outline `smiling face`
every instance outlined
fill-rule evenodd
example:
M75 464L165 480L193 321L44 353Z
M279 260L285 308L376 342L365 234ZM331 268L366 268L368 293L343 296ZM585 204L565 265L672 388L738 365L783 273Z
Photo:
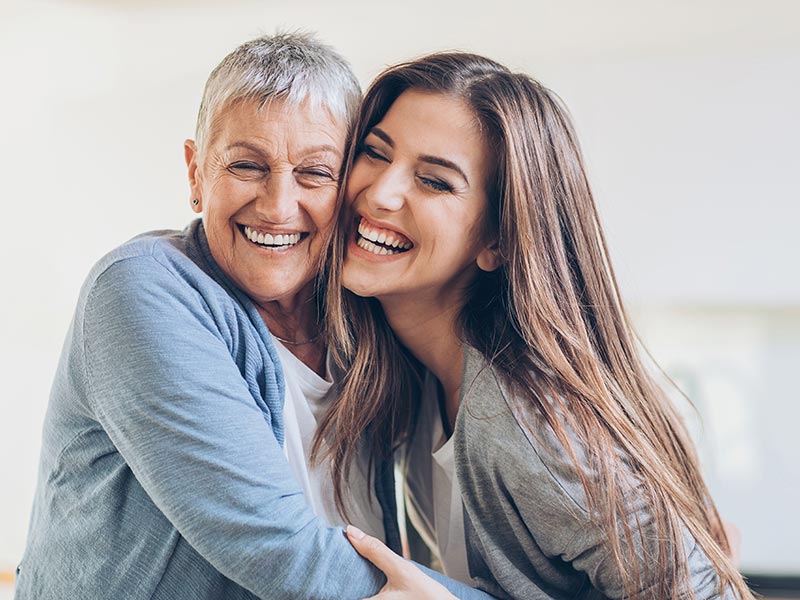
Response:
M380 122L368 132L347 182L347 199L353 218L342 275L343 285L357 295L377 298L383 302L399 299L408 306L430 305L444 309L462 305L464 288L473 280L478 267L490 270L497 266L485 225L489 204L486 191L491 165L485 141L480 134L474 113L463 101L449 96L409 89L399 96Z
M212 255L224 272L258 304L276 301L291 301L302 291L311 291L326 237L332 222L336 200L339 171L346 134L346 124L335 122L323 109L312 110L306 105L288 106L277 99L259 110L256 102L239 102L221 114L205 151L199 153L192 142L186 143L186 157L193 197L200 201L194 210L202 213L204 227Z

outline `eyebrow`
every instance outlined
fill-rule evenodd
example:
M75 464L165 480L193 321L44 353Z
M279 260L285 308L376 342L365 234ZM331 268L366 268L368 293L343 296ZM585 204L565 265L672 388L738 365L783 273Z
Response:
M320 153L327 153L332 154L340 160L342 156L342 151L330 144L322 144L302 149L302 153L308 155ZM226 151L235 148L244 148L256 153L263 155L267 153L264 150L264 149L248 142L240 141L229 144L225 149Z
M417 159L423 162L440 166L453 170L463 178L469 186L469 179L459 165L452 161L441 157L430 155L420 155ZM394 140L384 131L376 126L371 129L369 133L373 134L382 140L392 148L394 148Z

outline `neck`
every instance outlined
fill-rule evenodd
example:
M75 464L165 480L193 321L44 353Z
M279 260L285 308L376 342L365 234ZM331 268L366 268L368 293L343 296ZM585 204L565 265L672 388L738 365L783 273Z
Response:
M256 307L260 315L271 332L277 337L287 341L285 345L288 350L321 376L325 376L325 351L326 347L324 337L320 335L321 326L318 320L316 301L312 284L290 298L283 298L267 302L256 302ZM290 342L301 342L294 344Z
M452 430L460 401L460 393L463 359L461 339L457 333L456 322L459 310L458 305L452 305L445 308L434 306L423 306L407 301L381 301L384 313L390 326L400 341L441 383L445 397L445 406Z

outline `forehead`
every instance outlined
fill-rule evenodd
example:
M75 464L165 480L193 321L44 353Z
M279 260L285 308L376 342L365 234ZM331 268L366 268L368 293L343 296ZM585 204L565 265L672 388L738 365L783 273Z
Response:
M416 114L419 121L439 122L443 125L459 129L468 129L475 126L476 122L475 114L470 105L464 100L455 96L427 90L411 88L401 93L392 104L384 116L384 120L390 120L403 117L408 117L410 113Z
M234 140L259 140L265 143L286 145L296 148L324 145L333 146L340 155L343 151L348 125L340 119L335 118L326 108L306 102L294 104L281 99L273 99L263 105L255 100L239 100L222 109L213 120L209 144L209 148L215 144L226 144Z
M420 154L441 156L457 162L472 169L484 170L488 161L488 147L481 131L479 122L473 110L466 101L456 97L438 93L412 89L404 92L397 98L377 126L390 135L396 143L404 145Z

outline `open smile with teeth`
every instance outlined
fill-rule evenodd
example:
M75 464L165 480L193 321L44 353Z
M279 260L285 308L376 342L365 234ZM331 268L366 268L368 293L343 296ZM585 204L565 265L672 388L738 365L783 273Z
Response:
M294 233L273 234L258 231L248 226L240 226L240 228L248 240L262 247L278 250L287 249L299 243L306 235L298 232Z
M379 255L391 255L405 252L413 247L413 243L403 235L398 232L374 226L361 217L358 227L356 242L359 247L369 252Z

